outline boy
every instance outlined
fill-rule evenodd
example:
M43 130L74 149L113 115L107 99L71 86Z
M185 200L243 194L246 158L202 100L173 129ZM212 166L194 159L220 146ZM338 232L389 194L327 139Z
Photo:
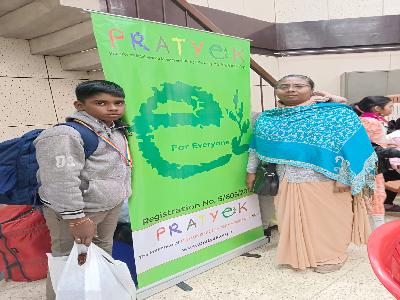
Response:
M35 141L37 161L39 165L38 178L40 183L39 194L42 202L44 215L51 235L53 256L64 256L69 255L74 242L89 245L92 241L111 255L113 234L117 224L118 217L123 201L131 196L131 161L127 141L121 126L118 122L125 110L124 92L122 88L115 83L100 80L81 82L76 88L76 100L73 104L77 110L67 121L75 121L92 129L99 137L99 143L97 148L89 158L85 159L83 141L79 132L70 126L64 125L56 126L43 131ZM46 290L47 299L54 299L55 295L48 275Z

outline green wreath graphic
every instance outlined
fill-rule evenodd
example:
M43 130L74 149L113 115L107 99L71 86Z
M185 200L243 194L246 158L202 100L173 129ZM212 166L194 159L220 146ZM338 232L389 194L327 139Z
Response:
M229 117L238 127L240 134L232 139L232 153L224 155L211 161L197 164L180 164L167 161L162 156L154 141L154 131L161 127L167 128L187 125L194 126L215 126L220 127L221 120L224 116L218 103L214 98L213 94L206 92L200 87L190 85L179 81L175 83L166 83L161 84L162 89L152 88L154 93L147 101L140 106L139 115L133 118L132 125L129 129L130 132L135 132L139 141L139 148L143 156L146 160L161 176L176 179L183 179L223 166L229 162L233 154L239 155L247 151L248 144L241 145L242 138L249 128L249 120L243 121L243 102L239 105L239 96L237 91L233 98L235 111L225 110ZM159 105L167 103L169 101L185 103L192 107L192 113L182 113L160 114L153 113Z

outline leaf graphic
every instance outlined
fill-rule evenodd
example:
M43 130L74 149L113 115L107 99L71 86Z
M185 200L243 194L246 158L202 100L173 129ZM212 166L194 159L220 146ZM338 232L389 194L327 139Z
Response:
M230 119L234 121L235 122L237 122L237 118L235 114L231 111L230 110L228 114L230 118Z
M233 98L233 102L235 106L235 109L237 109L237 107L239 99L238 94L238 90L236 90L236 93Z
M250 124L249 120L246 120L243 124L241 131L241 133L246 133L248 130L250 126Z
M243 117L244 105L242 101L241 104L238 114L238 115L240 119L241 121Z

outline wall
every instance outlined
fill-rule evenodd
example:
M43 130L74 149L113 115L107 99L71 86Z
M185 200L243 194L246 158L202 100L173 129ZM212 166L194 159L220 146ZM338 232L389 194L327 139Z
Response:
M191 3L247 16L265 21L282 23L323 20L364 17L400 14L400 0L192 0Z
M251 55L253 59L275 78L278 79L280 75L279 66L279 62L277 58L269 56L257 55ZM260 78L254 71L250 70L251 94L251 101L252 111L261 111L261 91L259 86L260 84ZM262 80L262 90L264 101L264 109L272 108L275 106L274 99L274 92L272 87L266 82Z
M308 75L315 80L317 88L323 90L328 90L333 93L340 94L340 75L345 72L360 71L389 70L399 69L400 65L400 51L395 51L391 52L373 52L367 53L337 54L315 55L306 56L288 57L278 58L279 70L280 76L292 73L296 73ZM399 94L400 92L400 84L399 86Z
M188 2L198 5L212 8L246 16L257 19L269 22L276 22L275 9L275 0L189 0Z
M26 132L36 128L45 128L63 121L66 115L73 111L74 91L74 87L81 81L89 78L91 76L86 72L67 72L62 70L58 57L35 55L31 55L28 41L24 40L4 38L0 37L0 141L18 136Z
M388 15L400 14L400 2L397 0L320 0L302 0L300 5L295 6L293 0L276 0L276 21L280 23L335 19L351 18L366 17Z
M85 9L96 10L100 11L102 8L102 3L98 0L84 0L86 1L78 0L59 0L60 4L64 6L76 7Z
M68 72L61 69L59 59L55 57L30 54L28 42L23 40L0 38L0 141L14 137L35 128L44 128L63 121L66 115L73 111L74 87L84 79L104 79L103 72ZM328 91L332 93L340 94L340 75L346 72L400 69L400 51L387 52L364 53L350 54L336 54L316 55L278 58L258 55L251 56L277 79L285 75L295 73L309 75L316 83L317 89ZM253 111L261 111L261 104L260 77L251 70L251 99ZM264 108L274 108L274 100L273 89L264 80L262 89L264 98Z

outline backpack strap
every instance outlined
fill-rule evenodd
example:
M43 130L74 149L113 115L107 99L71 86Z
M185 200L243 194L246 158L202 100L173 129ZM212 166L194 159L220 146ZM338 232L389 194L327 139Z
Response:
M87 159L95 152L97 148L99 143L99 139L95 132L87 127L77 122L72 121L68 121L68 122L60 124L58 125L66 125L71 127L78 131L80 134L84 144L83 147L84 147L85 159Z

